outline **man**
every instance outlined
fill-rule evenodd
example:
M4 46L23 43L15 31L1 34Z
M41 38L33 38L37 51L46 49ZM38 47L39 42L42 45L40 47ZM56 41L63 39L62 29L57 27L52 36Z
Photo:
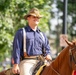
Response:
M43 33L44 38L44 42L43 39L40 33L41 32L38 27L39 22L41 17L42 17L40 14L39 10L36 8L32 8L34 9L31 9L29 13L26 15L25 16L25 20L27 20L28 24L25 28L24 26L24 28L26 32L26 42L25 46L26 44L26 49L25 56L24 57L23 47L23 33L22 29L19 29L16 34L13 42L13 56L12 56L14 61L13 68L12 70L14 74L19 73L20 71L20 75L32 75L32 72L35 67L35 66L39 60L37 59L32 59L37 57L41 55L43 55L44 56L46 60L52 60L51 55L50 57L51 52L49 43L47 38ZM20 62L20 58L23 57L25 58L21 61L21 64ZM45 47L45 52L43 52L43 50Z

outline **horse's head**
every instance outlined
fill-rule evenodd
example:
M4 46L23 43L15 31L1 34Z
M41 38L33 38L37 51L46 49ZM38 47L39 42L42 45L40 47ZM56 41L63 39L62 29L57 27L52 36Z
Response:
M73 70L74 68L76 71L76 41L69 42L68 40L65 40L67 44L68 44L70 49L69 48L70 60L70 64Z

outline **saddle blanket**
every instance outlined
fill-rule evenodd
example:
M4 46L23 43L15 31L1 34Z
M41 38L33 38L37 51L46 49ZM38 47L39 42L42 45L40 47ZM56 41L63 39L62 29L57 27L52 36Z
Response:
M40 75L40 74L43 70L46 65L42 65L39 69L35 75Z

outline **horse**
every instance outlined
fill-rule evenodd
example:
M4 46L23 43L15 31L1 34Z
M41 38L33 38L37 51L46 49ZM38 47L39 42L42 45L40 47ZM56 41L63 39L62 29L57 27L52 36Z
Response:
M60 54L56 57L56 59L51 62L49 66L45 66L41 73L40 73L40 75L72 75L72 72L75 70L76 70L76 42L69 42L69 41L65 40L68 45L68 46L64 48L63 50L60 52ZM9 71L11 72L11 69L10 70L6 70L6 71L0 72L0 75L14 75L14 74L12 74L12 73L8 74L9 73ZM8 72L8 73L7 72ZM16 74L15 75L16 75Z
M71 42L70 42L66 40L65 40L68 45L67 47L63 49L53 62L48 66L46 66L41 74L42 75L72 75L73 70L76 70L76 45L75 41Z

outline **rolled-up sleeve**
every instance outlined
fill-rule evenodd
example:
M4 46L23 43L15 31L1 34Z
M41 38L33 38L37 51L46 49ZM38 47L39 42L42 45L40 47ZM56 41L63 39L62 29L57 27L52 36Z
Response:
M22 49L22 34L20 30L18 31L17 32L15 35L13 42L13 52L12 56L14 60L14 64L19 64L20 62L20 53Z

